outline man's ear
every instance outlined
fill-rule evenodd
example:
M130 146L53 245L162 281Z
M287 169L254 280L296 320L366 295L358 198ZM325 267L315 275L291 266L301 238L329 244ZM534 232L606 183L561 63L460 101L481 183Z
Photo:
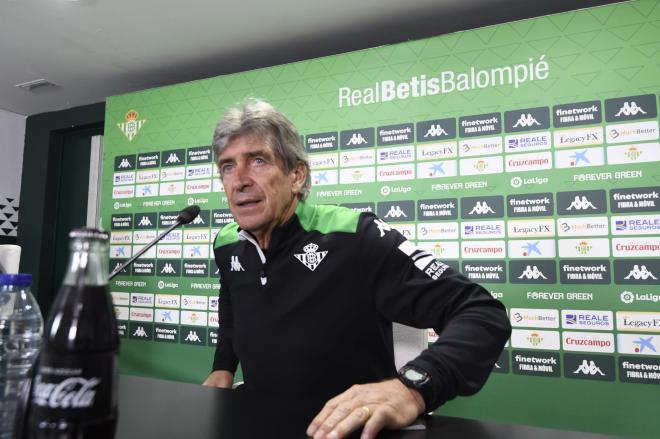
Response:
M291 180L292 186L292 192L297 195L301 192L307 177L308 169L302 161L299 161L293 169L289 172L289 176Z

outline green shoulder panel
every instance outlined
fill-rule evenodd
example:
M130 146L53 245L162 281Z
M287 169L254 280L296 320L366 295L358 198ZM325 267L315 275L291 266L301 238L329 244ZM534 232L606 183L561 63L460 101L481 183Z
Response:
M336 232L356 233L360 215L360 213L347 208L327 205L315 205L304 202L300 202L296 209L296 213L299 219L301 226L308 232L314 230L325 234Z
M233 222L228 224L221 228L216 237L214 243L214 248L216 249L239 241L238 230L238 223Z

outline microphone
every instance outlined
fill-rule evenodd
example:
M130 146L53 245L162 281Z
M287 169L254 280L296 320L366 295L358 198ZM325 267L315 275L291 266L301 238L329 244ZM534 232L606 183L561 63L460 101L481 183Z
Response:
M174 224L167 229L125 262L110 273L108 279L110 280L131 264L138 258L173 230L177 227L192 222L199 214L201 208L197 205L192 205L180 211Z

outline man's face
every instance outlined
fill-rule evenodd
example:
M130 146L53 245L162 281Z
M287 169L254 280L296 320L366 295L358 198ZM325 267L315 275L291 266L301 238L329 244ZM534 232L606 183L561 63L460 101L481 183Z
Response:
M241 228L252 233L263 247L267 247L272 230L286 221L294 213L297 202L297 195L301 189L306 175L304 167L300 165L287 174L284 173L282 162L275 154L269 145L253 137L247 136L239 136L232 139L219 156L218 164L230 209L235 220Z

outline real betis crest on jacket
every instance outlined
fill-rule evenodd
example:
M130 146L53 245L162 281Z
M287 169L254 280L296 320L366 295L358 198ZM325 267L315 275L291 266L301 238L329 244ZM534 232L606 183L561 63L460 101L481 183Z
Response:
M329 251L323 251L317 252L319 246L314 243L309 243L303 247L305 254L294 254L295 257L308 268L313 271L317 268L325 257Z

